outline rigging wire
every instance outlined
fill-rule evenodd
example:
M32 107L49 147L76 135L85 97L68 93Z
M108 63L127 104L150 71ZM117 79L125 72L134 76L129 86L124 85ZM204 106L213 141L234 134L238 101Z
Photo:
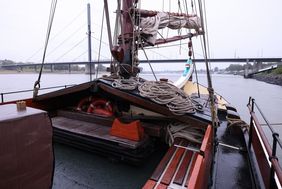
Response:
M64 40L58 45L51 50L46 56L47 57L51 55L53 53L60 47L64 44L70 39L74 36L74 34L78 33L84 26L86 24L81 25L77 30L76 30L71 34Z
M91 37L99 42L101 41L101 43L107 46L109 46L109 44L108 43L98 39L99 38L97 38L93 36L91 36Z
M103 34L103 28L104 20L105 8L103 9L102 18L102 24L100 36L99 50L98 54L98 58L97 65L98 63L96 70L96 80L98 78L98 74L99 68L98 70L100 62L101 47ZM94 71L95 69L95 62L94 64Z
M84 55L89 51L87 50L85 51L81 54L72 60L72 62L76 61L77 59Z
M117 5L118 3L116 13L115 23L114 32L113 41L113 45L116 46L118 42L118 34L121 29L120 27L121 23L122 22L118 22L122 19L120 18L121 14L121 4L120 0L117 0Z
M205 27L207 28L205 28L207 39L207 43L208 57L210 58L211 57L210 54L210 44L208 32L207 21L206 12L206 8L205 1L203 1L204 3L203 2L204 7L203 5L204 10L204 14L205 24L206 22ZM209 61L209 66L211 70L211 64Z
M206 33L204 25L203 10L202 3L201 5L201 0L198 0L199 4L199 8L201 20L203 28L202 28L204 32L203 36L204 52L206 63L207 78L208 84L208 88L210 103L210 107L212 123L212 129L213 143L213 148L212 152L213 156L212 156L213 158L216 150L217 141L216 134L216 129L218 125L214 99L214 90L212 87L212 82L210 73L209 68L208 60L207 47L207 42L205 37ZM212 165L212 169L213 167L215 165Z
M71 48L58 58L53 62L57 62L59 60L71 51L76 47L82 43L87 37L84 37L82 40L77 43Z
M196 77L196 81L197 87L198 97L200 98L199 82L198 77L197 69L195 61L193 61L195 75ZM186 5L183 7L186 7L186 12L187 16L189 14L188 9L187 0L185 0L185 2L184 4L184 0L183 0L183 4ZM191 49L192 47L192 52L193 60L195 60L195 55L193 43L192 44ZM193 9L193 1L191 0L192 14L194 10ZM191 33L191 29L187 30Z
M39 74L37 81L35 81L34 86L33 97L36 97L38 95L38 91L40 88L40 81L43 68L43 63L44 65L46 53L49 40L52 26L55 14L56 7L57 3L57 0L52 0L51 5L50 11L48 24L46 38L44 47L44 51L43 55L42 62Z
M84 11L85 13L85 7L84 9L80 11L76 17L74 18L67 24L58 32L52 37L51 37L49 41L53 41L55 39L64 31L73 23L83 14ZM30 57L26 59L26 63L27 62L42 50L45 47L42 47L40 48L33 53Z
M149 65L154 77L156 81L158 81L153 69L151 64L145 51L143 47L143 45L141 42L141 47L143 51Z
M169 0L169 12L171 12L171 0ZM167 37L165 38L168 38L169 33L169 29L167 29ZM169 16L170 16L170 15L169 14Z
M193 60L195 74L196 76L197 89L198 93L198 97L200 97L199 83L198 79L198 75L195 61L194 62ZM192 53L193 57L194 60L195 60L195 55L193 48L194 50L193 46L193 42L192 44L192 51L193 55Z

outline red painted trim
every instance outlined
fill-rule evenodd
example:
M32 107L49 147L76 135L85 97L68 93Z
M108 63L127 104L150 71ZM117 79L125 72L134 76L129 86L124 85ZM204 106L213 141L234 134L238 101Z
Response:
M207 188L210 174L210 169L212 161L212 149L213 151L212 144L213 146L212 139L212 128L210 124L207 128L202 144L201 149L202 152L204 152L204 156L200 154L197 154L196 160L190 179L188 183L188 188L191 189L202 189Z
M174 157L166 171L161 181L161 183L168 185L169 185L176 170L180 160L185 150L186 149L181 148L179 149L177 149L177 151Z
M153 189L155 187L156 183L156 182L152 180L148 180L145 185L144 185L142 189Z

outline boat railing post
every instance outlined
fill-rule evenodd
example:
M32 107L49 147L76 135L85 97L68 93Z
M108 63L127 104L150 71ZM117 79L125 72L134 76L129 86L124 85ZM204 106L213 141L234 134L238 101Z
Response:
M251 113L250 122L250 127L249 138L248 147L251 148L252 138L254 126L253 122L253 118L252 114L254 111L254 99L250 97L249 100L249 105L251 105L251 110L250 115Z
M4 95L5 94L1 93L1 101L3 104L4 100Z
M277 139L279 136L279 134L275 132L275 133L272 134L273 140L272 150L272 154L270 158L269 156L270 163L271 161L270 177L270 188L274 188L275 185L273 184L275 183L274 176L275 173L272 161L270 160L275 159L277 159L276 155L277 147L277 143L278 139Z

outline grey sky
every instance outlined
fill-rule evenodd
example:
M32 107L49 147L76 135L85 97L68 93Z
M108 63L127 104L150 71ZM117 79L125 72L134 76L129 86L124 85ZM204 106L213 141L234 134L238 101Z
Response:
M282 0L270 0L266 1L258 0L230 0L226 1L214 0L208 0L206 4L209 37L210 41L211 57L217 58L224 57L264 57L282 57L282 14L281 10L282 4ZM48 20L50 4L51 0L1 0L0 13L0 59L10 59L16 61L30 61L37 62L41 60L43 50L38 51L44 44ZM49 48L48 46L49 54L46 61L66 61L87 60L87 42L84 38L86 37L86 4L90 1L92 10L93 50L94 52L93 59L97 59L97 55L99 43L101 22L103 0L58 0L58 4ZM185 45L183 49L161 49L160 54L151 53L149 58L187 58L187 48ZM161 9L163 0L154 0L154 6L151 1L146 0L142 2L146 9ZM201 57L201 49L196 37L194 40L196 56ZM109 56L109 50L106 44L102 44L102 59ZM103 31L103 42L108 43L105 28ZM76 48L72 50L70 48L77 44ZM114 19L113 9L110 13ZM113 4L114 0L109 0L110 4ZM63 28L68 25L64 31ZM177 1L171 0L172 3ZM70 34L74 34L72 38Z

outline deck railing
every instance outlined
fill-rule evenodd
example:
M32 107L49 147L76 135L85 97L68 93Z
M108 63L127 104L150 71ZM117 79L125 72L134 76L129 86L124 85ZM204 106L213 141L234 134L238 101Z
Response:
M273 128L269 121L268 121L260 108L252 97L249 98L248 106L251 116L250 121L249 144L249 148L253 147L257 158L260 169L266 188L276 188L282 185L282 170L279 164L277 154L277 143L281 150L282 148L282 143L277 132ZM272 138L272 147L263 130L262 125L259 121L255 112L255 109L258 110L259 115L261 116L266 124L263 124L271 130ZM274 179L276 174L277 179L278 180ZM262 155L265 148L264 156ZM257 144L260 140L260 145Z
M20 93L33 92L33 89L29 89L25 90L13 91L8 92L0 93L1 99L1 103L2 103L6 102L4 100L4 95L18 94ZM69 84L71 85L65 85L57 86L49 87L41 88L38 90L47 90L61 88L65 88L70 87L76 85L74 84Z

